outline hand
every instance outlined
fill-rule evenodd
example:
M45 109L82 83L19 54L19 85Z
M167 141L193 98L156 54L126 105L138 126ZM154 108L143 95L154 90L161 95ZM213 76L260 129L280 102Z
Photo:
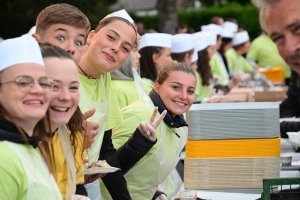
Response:
M233 85L237 85L242 81L241 74L242 73L235 73L232 78Z
M94 182L96 180L100 178L103 178L106 174L106 173L104 174L100 173L98 174L88 175L84 175L84 180L85 180L84 182L85 184ZM88 163L88 160L86 159L84 159L84 163Z
M96 110L95 109L91 109L83 114L85 120L83 122L82 126L84 127L85 143L85 148L90 148L92 144L94 141L94 137L98 134L99 124L95 122L87 121L86 120L95 114Z
M90 200L88 197L80 195L72 195L71 200Z
M167 200L169 199L165 196L167 195L162 194L155 199L157 200Z
M163 120L167 112L166 110L162 112L158 119L154 122L156 115L158 111L158 109L156 106L151 116L149 121L147 122L141 122L138 127L138 128L143 135L148 139L152 141L155 141L156 139L156 129L160 124Z

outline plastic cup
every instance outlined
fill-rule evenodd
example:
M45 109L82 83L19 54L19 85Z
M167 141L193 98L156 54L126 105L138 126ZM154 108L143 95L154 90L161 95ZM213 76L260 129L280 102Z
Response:
M181 200L196 200L197 198L197 191L195 190L181 190L183 191L179 191L180 199Z

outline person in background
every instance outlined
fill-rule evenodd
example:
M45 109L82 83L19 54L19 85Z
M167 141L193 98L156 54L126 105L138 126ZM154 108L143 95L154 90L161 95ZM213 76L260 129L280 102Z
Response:
M162 114L164 110L167 110L167 114L162 123L157 128L155 137L150 140L158 139L156 143L144 157L132 168L125 174L125 176L132 199L156 199L157 196L163 195L161 192L169 194L173 193L174 186L168 187L168 191L161 188L157 191L159 185L165 181L172 185L169 175L174 169L179 160L179 154L185 145L187 137L187 125L184 119L183 115L190 107L193 103L194 99L194 93L196 85L196 79L195 74L192 68L182 63L176 62L171 62L160 71L152 91L141 99L124 108L122 112L124 119L124 123L118 126L113 129L113 142L115 147L120 147L131 137L132 133L141 121L145 121L152 112L154 107L158 107L158 111ZM156 116L153 116L152 122Z
M139 52L141 56L140 61L140 73L145 89L145 93L147 94L152 91L153 87L154 87L154 83L160 70L166 65L172 61L171 55L172 39L172 35L163 33L148 33L142 36L139 48Z
M138 22L136 23L137 29L138 34L142 36L143 35L147 32L146 31L144 27L144 24L142 22Z
M191 61L194 50L193 38L191 34L187 34L183 33L184 34L179 34L173 35L171 52L171 56L174 61L180 62L185 64L189 66L191 66Z
M178 24L176 28L175 29L175 34L186 33L188 32L188 27L184 24L180 24L182 23Z
M112 86L117 97L120 108L121 109L141 98L145 93L145 91L142 80L138 72L139 70L139 58L141 57L139 53L136 48L134 48L125 62L119 69L111 73L112 82Z
M255 70L253 68L242 55L248 52L250 47L250 45L249 36L247 31L245 31L241 32L235 33L232 44L233 48L229 49L225 54L228 61L229 60L231 64L231 69L233 73L239 73L241 76L241 81L244 82L248 81L252 79L256 81L261 81L263 85L267 86L268 87L272 87L272 83L265 78L265 76L259 73Z
M291 75L291 70L289 66L287 64L282 58L279 54L279 53L276 46L272 40L265 34L262 34L257 38L252 41L249 52L247 54L247 58L252 60L258 63L258 64L261 68L272 67L283 67L285 72L285 84L288 86Z
M224 21L224 19L222 17L216 16L214 17L210 20L211 25L212 24L215 24L221 26L223 25Z
M0 189L1 199L14 200L40 199L53 200L53 199L62 200L62 197L57 186L52 174L54 170L51 164L55 160L50 154L51 147L48 140L51 140L52 132L48 133L50 118L46 113L48 109L50 100L50 94L53 87L53 79L47 77L41 52L37 42L32 36L27 35L21 37L5 40L0 45L0 78L0 150L1 148L0 163Z
M262 28L265 32L268 37L274 42L277 47L279 53L286 63L291 67L292 73L287 94L288 98L280 104L280 117L300 117L300 108L299 101L300 95L299 80L300 68L298 63L299 55L299 44L300 38L297 31L298 23L299 25L300 15L297 8L300 6L300 2L296 0L276 0L270 1L262 0L258 1L256 0L252 0L260 9L260 23ZM281 138L288 138L286 132L298 132L300 129L300 122L281 122L280 125Z

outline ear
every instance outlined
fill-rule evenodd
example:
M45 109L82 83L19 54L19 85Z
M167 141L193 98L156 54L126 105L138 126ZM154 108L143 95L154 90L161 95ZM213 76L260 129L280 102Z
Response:
M160 92L160 85L156 82L155 82L154 86L154 90L159 96Z
M157 60L159 56L157 55L159 54L153 54L152 57L154 63L157 63Z
M39 34L35 33L31 35L33 36L31 37L33 37L39 42L41 37L40 36Z
M91 41L93 38L95 34L95 32L96 31L92 30L88 33L87 41L86 39L86 43L88 46L91 42Z

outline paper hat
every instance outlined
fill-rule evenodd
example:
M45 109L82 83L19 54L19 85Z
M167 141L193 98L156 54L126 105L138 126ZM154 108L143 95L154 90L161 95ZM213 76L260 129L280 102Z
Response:
M247 31L243 31L241 32L235 33L233 38L233 42L232 45L235 46L242 44L248 41L249 41L249 36Z
M198 60L198 51L196 50L196 46L194 49L194 53L193 53L191 62L193 63L194 62Z
M220 35L222 28L222 26L214 24L208 24L210 25L205 25L201 26L201 30L203 31L207 31L217 33L215 34Z
M0 71L1 71L13 65L23 63L33 63L38 64L42 66L44 66L44 64L40 48L37 41L30 35L25 35L23 36L11 39L4 40L4 41L0 43Z
M121 9L123 10L116 11L110 14L109 14L102 19L101 21L107 18L114 17L119 17L125 19L131 23L132 23L133 25L134 21L126 11L125 9Z
M225 21L223 25L223 27L230 29L234 32L237 32L238 30L238 25L232 22L226 21Z
M198 52L208 47L208 44L206 34L203 32L198 32L193 34L195 48L196 52Z
M181 53L186 52L193 49L194 47L193 38L191 34L181 33L183 34L179 34L173 35L172 46L172 48L171 52L174 53Z
M221 37L226 38L233 38L234 34L234 32L232 31L233 30L225 27L223 27L221 33Z
M151 46L158 47L164 47L171 48L172 46L172 40L173 36L170 34L162 33L147 33L143 35L142 36L140 41L139 50L145 47Z

